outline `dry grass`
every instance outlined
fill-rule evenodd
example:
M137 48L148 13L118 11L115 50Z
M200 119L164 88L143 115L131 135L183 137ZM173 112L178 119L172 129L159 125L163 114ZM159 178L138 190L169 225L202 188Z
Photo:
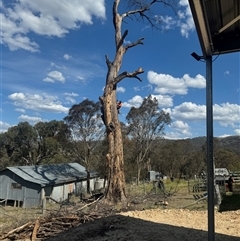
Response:
M13 229L22 225L28 222L29 221L35 220L40 214L41 216L42 210L40 209L36 209L38 208L32 209L26 209L7 206L6 207L0 206L0 233L3 232Z
M0 233L6 232L18 227L30 221L34 221L39 217L43 216L42 212L42 208L39 207L35 208L29 208L27 209L19 207L5 206L0 206ZM49 204L48 203L47 208L50 212L50 210L59 209L59 205L55 204Z

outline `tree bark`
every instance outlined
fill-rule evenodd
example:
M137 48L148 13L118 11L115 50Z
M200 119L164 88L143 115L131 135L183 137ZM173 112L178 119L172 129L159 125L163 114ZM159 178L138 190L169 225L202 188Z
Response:
M137 187L139 185L141 172L141 161L140 163L139 159L137 159Z
M121 31L121 27L123 19L128 15L126 14L120 15L118 12L118 6L121 0L114 0L112 11L113 15L113 23L115 31L115 41L116 51L114 60L111 62L106 56L106 62L108 69L105 87L103 96L99 98L102 104L103 115L102 115L104 123L106 127L107 132L108 148L108 152L106 156L108 172L108 176L107 177L108 183L105 195L106 200L109 202L117 203L121 202L122 204L126 203L126 192L125 181L124 168L123 147L121 127L118 118L117 103L116 96L117 84L125 78L135 78L141 80L138 75L144 72L142 68L140 68L135 71L131 73L125 71L119 74L119 71L121 67L124 54L130 48L142 43L143 38L141 38L135 42L125 46L123 44L128 33L127 29L122 36Z
M106 156L108 172L107 180L108 182L105 197L109 202L117 203L118 202L126 202L125 178L124 173L124 168L123 149L121 128L120 123L118 119L117 107L116 98L116 84L115 87L112 83L112 79L114 79L114 75L109 75L106 86L103 98L104 115L107 132L108 145L108 152ZM110 69L109 73L116 71L111 69ZM114 69L114 66L110 67Z

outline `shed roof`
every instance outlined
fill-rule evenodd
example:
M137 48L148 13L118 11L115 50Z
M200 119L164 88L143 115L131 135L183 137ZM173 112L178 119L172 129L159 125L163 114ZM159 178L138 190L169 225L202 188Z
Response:
M27 181L39 184L42 186L44 186L56 184L65 183L73 181L85 179L87 177L87 173L84 167L77 163L65 163L63 164L40 165L30 166L23 166L7 167L5 170L7 169ZM97 173L92 173L91 177L92 176Z
M240 0L189 0L189 2L199 39L204 57L209 56L233 52L240 51Z

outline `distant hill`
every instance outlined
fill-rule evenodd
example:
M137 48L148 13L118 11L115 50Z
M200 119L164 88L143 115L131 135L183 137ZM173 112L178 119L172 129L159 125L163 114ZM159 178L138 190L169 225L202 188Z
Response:
M204 145L206 141L206 137L197 137L195 138L189 139L193 147L197 150L201 150L202 146Z
M240 136L230 136L228 137L222 138L218 138L219 142L219 146L224 147L222 148L233 150L239 153L240 153Z
M216 137L215 136L214 140L217 141L219 147L223 147L221 148L226 149L232 150L237 153L240 153L240 136L230 136L222 138ZM189 139L194 149L199 150L201 150L202 146L205 145L206 141L206 137L194 137L196 138ZM173 141L175 140L170 140ZM168 141L170 141L169 139Z

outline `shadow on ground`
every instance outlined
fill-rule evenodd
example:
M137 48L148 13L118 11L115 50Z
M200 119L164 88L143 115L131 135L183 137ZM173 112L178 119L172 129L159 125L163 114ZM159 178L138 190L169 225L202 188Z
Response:
M219 208L219 212L230 211L235 211L240 209L240 194L226 194L222 196L222 200L221 204Z
M81 240L88 241L116 241L114 240L123 241L176 241L180 240L191 241L204 241L208 240L208 233L205 231L188 228L172 226L172 225L161 224L142 220L140 219L118 215L108 217L93 221L68 230L53 237L45 239L45 241L77 241ZM217 241L239 241L240 238L216 233L215 236Z

